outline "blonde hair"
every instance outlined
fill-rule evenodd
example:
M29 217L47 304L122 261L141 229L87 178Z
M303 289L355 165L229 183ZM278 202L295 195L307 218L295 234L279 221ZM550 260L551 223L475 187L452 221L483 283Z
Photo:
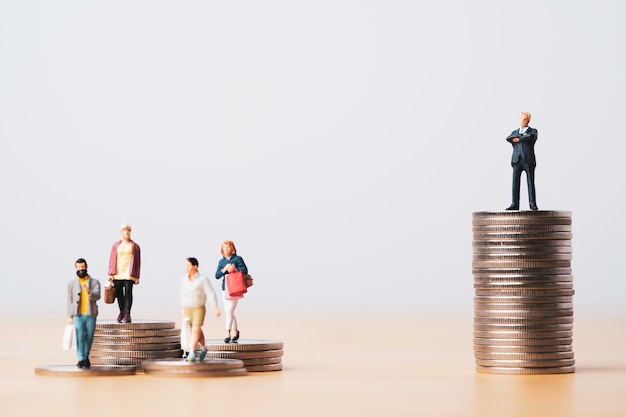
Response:
M233 241L227 240L225 241L224 241L220 247L220 252L224 257L223 247L225 244L229 246L231 249L233 254L236 254L237 252L234 244Z
M530 113L526 111L522 111L521 113L522 115L526 115L530 121L531 118L531 114Z

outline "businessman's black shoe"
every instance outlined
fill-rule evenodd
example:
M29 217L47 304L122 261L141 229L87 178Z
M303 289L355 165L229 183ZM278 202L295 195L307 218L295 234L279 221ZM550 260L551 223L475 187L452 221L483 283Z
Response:
M513 204L507 208L505 209L508 210L519 210L519 206L518 206L514 204Z
M531 203L530 208L533 211L537 211L538 209L537 205L536 204L532 204Z

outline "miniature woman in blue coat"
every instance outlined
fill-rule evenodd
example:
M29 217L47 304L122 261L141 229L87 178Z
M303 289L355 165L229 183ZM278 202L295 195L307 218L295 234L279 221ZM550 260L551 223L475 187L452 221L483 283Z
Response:
M239 339L240 335L236 318L234 313L239 297L232 297L225 291L226 277L229 273L236 271L240 271L244 274L248 274L248 270L243 259L237 255L235 246L232 241L224 241L221 247L222 258L218 263L217 269L215 275L216 280L224 278L222 284L222 288L226 321L227 336L224 340L224 343L235 342ZM231 338L231 329L235 333Z

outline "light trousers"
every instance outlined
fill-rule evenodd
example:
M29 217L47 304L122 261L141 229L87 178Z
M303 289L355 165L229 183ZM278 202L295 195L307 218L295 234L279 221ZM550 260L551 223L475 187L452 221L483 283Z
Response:
M223 291L223 299L225 312L225 316L226 320L225 327L226 330L238 330L237 320L234 312L238 302L238 299L230 300L226 298L226 291Z

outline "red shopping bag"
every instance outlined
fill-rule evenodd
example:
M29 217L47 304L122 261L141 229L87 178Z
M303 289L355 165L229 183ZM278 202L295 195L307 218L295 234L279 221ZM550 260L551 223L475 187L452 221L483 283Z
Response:
M244 274L240 271L236 271L228 274L226 276L228 292L231 297L242 297L245 292L246 294L247 290L245 283Z

